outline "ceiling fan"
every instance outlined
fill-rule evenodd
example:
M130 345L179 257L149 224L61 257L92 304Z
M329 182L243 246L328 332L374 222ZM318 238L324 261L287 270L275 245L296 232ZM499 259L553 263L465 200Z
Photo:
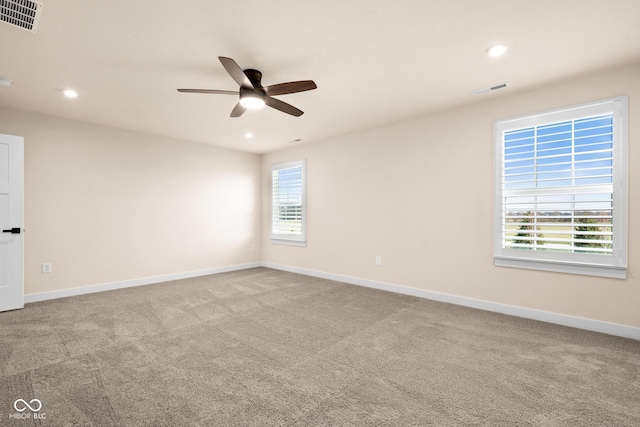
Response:
M232 111L229 117L239 117L248 109L257 109L267 105L278 110L297 117L301 116L304 112L297 108L271 96L294 93L316 89L316 84L311 80L298 81L282 83L263 87L261 83L262 73L254 69L248 69L242 70L234 60L230 58L220 56L219 59L222 64L231 77L236 81L240 87L238 91L206 89L176 89L180 92L195 93L239 95L239 101Z

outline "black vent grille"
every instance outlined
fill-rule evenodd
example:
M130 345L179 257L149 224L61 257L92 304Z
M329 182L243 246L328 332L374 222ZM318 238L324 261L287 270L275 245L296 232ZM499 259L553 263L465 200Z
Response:
M43 3L29 0L0 0L0 21L19 27L32 32L36 31Z

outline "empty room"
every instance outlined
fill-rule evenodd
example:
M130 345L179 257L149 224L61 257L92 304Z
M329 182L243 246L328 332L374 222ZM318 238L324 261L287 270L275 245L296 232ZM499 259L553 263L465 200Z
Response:
M0 426L640 426L640 58L640 2L636 0L349 0L126 1L0 0Z

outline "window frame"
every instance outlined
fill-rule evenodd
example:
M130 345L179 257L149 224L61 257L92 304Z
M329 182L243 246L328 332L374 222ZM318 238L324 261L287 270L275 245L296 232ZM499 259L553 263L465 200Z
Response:
M307 179L306 164L306 159L274 164L271 167L271 177L270 181L271 193L271 243L275 244L296 246L305 247L307 239L307 226L306 222L307 216L307 211L306 204L307 198L306 183ZM285 234L274 234L274 208L275 206L273 197L274 193L274 183L273 178L274 172L286 169L292 169L301 167L302 173L301 216L301 234L297 235Z
M510 118L494 121L494 204L493 208L494 226L494 242L493 257L495 266L511 267L625 279L627 267L628 159L628 97L624 95L602 100ZM504 133L510 131L599 115L600 114L612 114L613 119L612 156L613 163L612 170L612 217L613 228L612 245L613 251L611 255L556 252L517 249L505 247L503 223L503 175Z

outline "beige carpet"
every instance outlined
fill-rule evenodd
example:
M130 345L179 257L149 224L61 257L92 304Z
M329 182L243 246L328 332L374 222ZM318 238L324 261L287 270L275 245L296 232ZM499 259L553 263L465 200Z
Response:
M17 426L357 426L640 426L640 342L263 268L249 270L30 304L18 311L0 313L0 426Z

